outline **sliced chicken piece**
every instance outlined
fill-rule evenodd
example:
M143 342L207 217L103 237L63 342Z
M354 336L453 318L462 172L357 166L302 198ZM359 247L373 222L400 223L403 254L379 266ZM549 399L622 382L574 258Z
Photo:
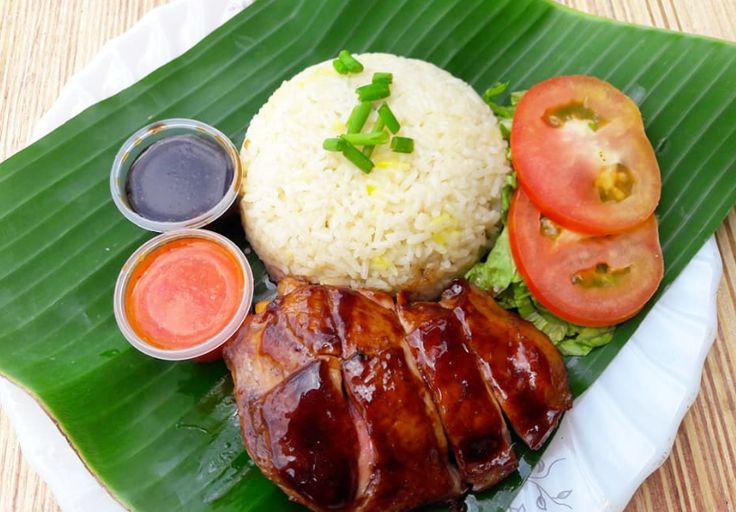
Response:
M358 351L369 354L375 353L391 347L399 346L404 333L395 311L393 301L389 295L378 292L359 292L351 290L333 287L324 287L328 292L330 299L335 326L342 342L343 357L348 358Z
M438 411L461 474L463 481L471 485L473 490L482 490L496 484L515 470L518 463L512 448L510 435L498 404L486 384L477 363L476 357L468 348L463 327L452 311L445 309L436 303L420 302L408 304L405 295L399 294L399 313L401 321L407 333L406 342L430 392Z
M567 377L567 372L561 355L548 338L531 324L504 310L487 294L464 281L456 281L443 293L440 305L453 311L468 335L470 347L479 359L482 371L490 384L500 405L515 431L530 448L537 449L544 443L555 428L563 412L573 405Z
M362 456L360 495L362 500L357 510L402 510L457 497L461 491L457 472L448 462L447 443L439 417L428 392L411 360L406 359L402 344L404 332L397 316L392 298L380 292L356 291L329 287L333 313L343 344L343 370L345 386L352 405L361 443Z
M367 511L402 510L459 496L461 490L457 473L448 460L447 445L436 410L415 369L407 363L400 343L404 335L389 295L371 292L362 293L325 286L308 285L298 280L291 280L279 288L281 295L268 304L262 312L248 319L235 341L226 346L224 356L235 380L235 392L246 447L260 469L296 500L315 510L330 508ZM330 423L311 431L315 436L299 445L297 432L305 422L297 422L294 415L316 422L300 399L297 390L307 381L316 381L314 362L352 355L343 365L342 370L348 395L347 405L355 436L335 434L339 429ZM356 462L353 491L348 492L346 480L338 480L321 494L301 470L323 457L321 473L314 473L315 481L324 482L335 468L346 467L348 459L341 450L329 451L317 442L327 445L336 444L353 452ZM321 362L319 385L308 397L321 397L338 409L337 380L332 376L332 388L323 374L325 363ZM337 505L352 492L356 500Z
M223 357L232 375L234 383L234 392L243 437L247 449L254 462L261 468L271 467L271 456L267 440L261 435L263 428L260 410L255 404L259 398L285 380L289 374L284 367L270 357L261 355L260 350L266 326L274 320L274 315L265 312L261 314L248 317L236 336L223 350Z
M255 403L253 409L259 411L262 422L260 434L264 439L270 454L269 462L259 465L266 476L276 483L295 500L315 510L329 510L349 508L355 499L358 479L358 468L357 433L343 393L339 359L329 358L316 360L294 373Z
M331 305L328 289L323 286L313 285L295 287L291 292L276 299L279 303L276 309L280 318L284 319L294 337L312 354L342 356L342 342L336 325L331 312Z
M274 473L270 440L262 418L263 397L287 380L290 376L314 362L318 356L340 356L340 340L329 328L329 309L325 320L324 307L324 290L318 287L314 291L315 299L310 300L309 287L301 281L293 280L295 285L291 287L291 294L275 298L258 314L249 316L233 340L228 343L223 352L225 361L233 376L235 396L240 418L241 428L247 449L255 463L269 476Z
M448 460L446 441L441 431L437 432L438 422L432 405L425 396L424 385L408 365L402 347L392 347L370 355L357 351L343 363L344 383L350 398L363 451L369 455L363 458L369 477L360 491L360 500L355 510L388 512L412 509L424 504L448 501L460 495L461 491L458 475Z

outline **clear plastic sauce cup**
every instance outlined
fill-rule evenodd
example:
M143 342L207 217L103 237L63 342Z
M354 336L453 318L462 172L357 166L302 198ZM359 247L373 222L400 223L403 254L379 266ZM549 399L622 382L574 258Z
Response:
M122 214L133 223L144 229L156 232L163 232L186 228L198 228L208 225L229 211L239 195L242 178L242 169L238 151L228 137L215 128L197 120L174 118L156 122L144 127L133 134L121 147L114 160L110 177L110 188L113 201ZM151 152L145 155L145 151L158 142L156 148L161 149L161 143L174 138L183 139L196 142L199 150L214 156L232 167L232 174L221 198L206 211L198 212L190 218L175 220L158 220L147 217L135 209L130 201L127 188L129 175L135 163L142 155L150 161ZM189 176L193 177L196 172L190 175L186 174L182 165L172 165L171 170L179 181L170 187L164 187L164 193L169 192L181 184L181 178ZM184 154L178 163L186 165L188 155ZM192 197L181 197L181 205L191 201ZM197 194L197 186L193 183L191 192ZM157 197L149 197L147 200L155 204ZM206 179L199 175L199 181ZM163 183L159 183L159 193ZM169 162L173 157L169 154Z
M242 251L231 241L222 235L202 229L182 229L161 234L145 243L131 255L120 271L114 291L114 312L119 328L129 343L142 352L155 358L174 361L194 359L209 360L216 358L224 343L236 335L246 318L251 306L254 286L251 268Z

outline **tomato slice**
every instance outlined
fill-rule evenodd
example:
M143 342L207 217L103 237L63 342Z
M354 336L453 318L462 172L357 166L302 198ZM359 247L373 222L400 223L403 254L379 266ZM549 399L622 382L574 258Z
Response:
M658 237L657 222L653 215L632 230L620 234L603 236L581 234L561 227L542 215L521 187L513 197L509 213L508 224L511 251L518 269L534 297L554 314L573 323L586 326L603 326L617 324L634 316L654 294L663 276L663 259Z
M520 100L514 116L510 139L512 158L520 183L536 206L549 218L570 229L593 234L607 234L625 231L639 224L652 215L659 200L661 188L660 172L653 149L645 133L640 112L634 102L614 86L597 78L581 75L555 77L542 82L531 88Z

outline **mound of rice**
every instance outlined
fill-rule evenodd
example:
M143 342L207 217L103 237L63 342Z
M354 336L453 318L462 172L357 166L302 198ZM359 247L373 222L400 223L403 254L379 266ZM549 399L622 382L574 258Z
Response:
M438 293L450 280L466 271L484 253L499 219L501 184L510 170L505 157L506 146L492 112L470 86L428 62L385 54L365 54L356 56L366 69L358 75L338 75L329 61L309 67L281 85L251 121L241 154L246 174L243 184L242 217L248 239L276 281L287 275L302 276L319 283L376 289L391 292L406 289L426 298ZM393 72L391 96L386 100L402 125L399 135L415 139L413 154L393 153L387 145L377 147L372 156L375 166L371 174L364 174L341 154L322 149L323 139L344 133L346 119L357 102L356 87L370 83L373 72ZM374 112L365 126L372 127L376 116Z

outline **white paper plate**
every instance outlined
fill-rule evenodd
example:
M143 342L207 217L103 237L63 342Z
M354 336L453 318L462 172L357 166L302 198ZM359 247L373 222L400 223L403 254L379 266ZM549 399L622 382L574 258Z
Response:
M622 510L645 478L667 458L682 418L697 395L704 359L714 339L716 330L716 294L721 274L721 262L715 241L711 238L652 310L635 334L603 374L585 394L576 400L540 463L512 505L512 512L571 510L585 512ZM33 139L39 138L89 106L120 91L186 50L248 4L249 0L178 0L150 12L128 32L106 44L95 59L66 85L56 103L38 123ZM28 394L6 381L0 379L0 400L16 429L25 458L47 483L65 512L110 512L124 510L88 471L51 420Z

